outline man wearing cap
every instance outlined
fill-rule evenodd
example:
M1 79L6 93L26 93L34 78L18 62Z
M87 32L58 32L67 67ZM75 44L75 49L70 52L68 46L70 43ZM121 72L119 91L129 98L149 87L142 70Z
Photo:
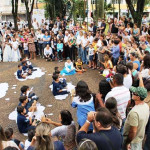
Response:
M141 73L139 75L139 80L140 84L139 87L131 87L130 90L132 93L132 99L134 100L135 104L135 105L129 113L125 122L123 137L124 135L124 150L127 150L130 146L131 148L131 150L142 150L142 142L144 138L146 125L148 121L149 115L149 107L144 101L144 100L147 96L147 91L144 87L143 81Z

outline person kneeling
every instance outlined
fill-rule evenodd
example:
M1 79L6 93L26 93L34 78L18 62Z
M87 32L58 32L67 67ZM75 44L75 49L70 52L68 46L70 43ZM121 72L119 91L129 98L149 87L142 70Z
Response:
M52 86L53 84L53 94L54 96L68 94L69 92L65 89L63 89L63 87L60 82L59 80L59 76L57 75L53 75L52 79L53 78Z
M49 61L52 60L53 56L52 49L49 45L48 43L44 50L44 58L47 60L45 61Z
M27 76L23 74L22 67L21 65L18 65L18 69L17 74L18 79L25 79L26 77Z

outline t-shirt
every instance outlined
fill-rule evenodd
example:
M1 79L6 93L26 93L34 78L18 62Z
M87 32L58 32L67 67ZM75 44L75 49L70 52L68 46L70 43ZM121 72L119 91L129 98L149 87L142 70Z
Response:
M17 148L19 150L19 148L14 141L2 141L2 143L3 149L4 149L10 146L13 147Z
M27 133L28 131L28 127L30 126L29 122L29 118L28 120L24 115L18 114L17 119L17 124L18 128L21 133Z
M87 132L82 131L78 132L77 135L77 143L78 143L83 139L89 139L93 141L97 145L98 149L99 150L113 150L111 145L108 141L102 134L105 134L110 140L111 141L114 148L114 150L121 150L123 139L120 132L119 132L117 128L113 127L109 130L102 130L98 132L89 134L85 133Z
M80 102L80 97L78 96L74 97L71 105L72 105L73 108L77 107L77 121L80 126L83 126L86 121L87 117L87 113L91 111L95 111L94 103L92 94L91 97L91 99L89 101L85 102ZM93 129L92 124L91 124L89 128L90 129L92 130Z
M129 89L124 86L117 86L119 87L115 87L106 95L105 99L105 103L106 102L108 98L113 97L116 99L117 103L117 107L118 111L120 114L122 119L126 118L126 109L128 102L131 98Z
M132 82L132 77L129 73L126 77L124 77L123 85L127 88L129 89L132 85L133 80Z
M22 70L18 70L17 73L17 75L18 79L22 79Z
M135 105L129 113L126 120L124 128L124 132L123 134L125 139L126 139L129 133L130 127L133 126L137 127L137 132L136 136L132 141L131 143L138 143L142 142L142 141L144 137L146 125L148 121L149 117L149 106L145 103L143 104Z
M51 135L54 136L58 137L59 140L61 137L62 141L65 137L67 133L68 127L70 125L64 125L57 127L51 130ZM73 120L71 124L74 124Z
M90 49L92 48L89 48L89 56L95 55L94 54L94 48Z

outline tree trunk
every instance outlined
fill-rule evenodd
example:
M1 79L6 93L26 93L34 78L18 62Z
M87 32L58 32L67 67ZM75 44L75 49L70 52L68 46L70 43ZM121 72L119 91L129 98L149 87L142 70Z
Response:
M121 14L121 7L120 9L121 0L118 0L119 6L119 18Z
M99 4L98 2L99 6L99 15L97 15L101 18L105 17L104 16L104 0L99 0Z
M18 13L18 0L12 0L12 12L14 20L14 26L16 32L18 29L17 19Z
M134 5L132 1L133 0L126 0L126 2L128 6L134 21L134 23L137 23L139 28L141 27L141 23L144 9L145 4L145 0L137 0L137 8L135 11L134 6Z
M32 14L35 0L32 0L31 7L29 11L29 4L28 0L25 0L25 4L27 16L28 26L30 30L32 27Z

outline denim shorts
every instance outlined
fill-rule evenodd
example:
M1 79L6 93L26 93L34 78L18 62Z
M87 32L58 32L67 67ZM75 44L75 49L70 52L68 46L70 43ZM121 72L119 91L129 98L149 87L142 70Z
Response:
M90 55L89 58L90 61L94 61L93 60L94 55Z

